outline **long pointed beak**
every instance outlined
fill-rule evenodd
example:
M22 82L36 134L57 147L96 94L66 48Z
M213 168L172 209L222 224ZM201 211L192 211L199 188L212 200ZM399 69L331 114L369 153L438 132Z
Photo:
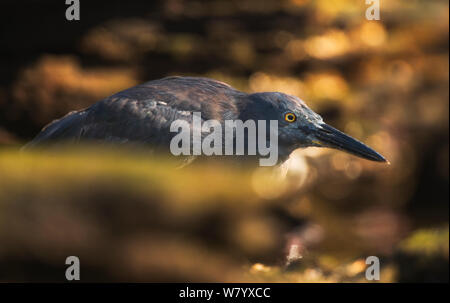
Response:
M328 147L341 150L350 153L359 157L373 161L382 162L388 162L384 157L366 145L362 143L340 131L324 123L320 124L321 128L320 127L315 130L314 134L320 144L317 145L321 146Z

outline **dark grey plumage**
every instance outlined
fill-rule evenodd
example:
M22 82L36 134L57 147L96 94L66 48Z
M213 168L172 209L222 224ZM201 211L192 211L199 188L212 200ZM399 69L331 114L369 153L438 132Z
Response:
M249 94L241 92L222 82L206 78L188 77L169 77L152 81L124 90L102 100L83 110L72 112L46 126L26 147L29 147L63 141L76 142L94 140L116 143L132 143L147 144L153 148L168 149L170 141L175 134L170 132L170 125L172 121L179 119L185 120L192 125L191 112L201 112L203 120L215 119L222 123L226 120L279 120L279 152L281 161L287 158L292 151L299 147L314 146L337 148L367 159L377 161L386 161L383 157L368 147L324 123L321 117L310 109L299 98L281 93L261 93ZM297 117L295 123L287 123L283 117L285 112L293 112Z

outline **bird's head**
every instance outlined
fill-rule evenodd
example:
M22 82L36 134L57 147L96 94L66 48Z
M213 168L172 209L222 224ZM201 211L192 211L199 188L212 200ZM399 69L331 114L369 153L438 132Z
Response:
M267 120L278 120L278 138L279 154L282 156L288 156L293 150L303 147L325 147L338 149L368 160L382 162L388 162L384 157L366 145L325 123L320 115L311 110L302 100L297 97L277 92L266 92L264 93L256 93L250 95L250 101L243 112L244 119Z

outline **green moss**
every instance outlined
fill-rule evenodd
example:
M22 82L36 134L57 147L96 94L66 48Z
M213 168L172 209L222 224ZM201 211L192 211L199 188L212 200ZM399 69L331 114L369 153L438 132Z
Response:
M448 256L449 248L449 228L450 227L446 226L441 228L427 229L422 229L418 230L411 235L399 244L400 249L406 253L426 255L428 256L435 255L444 255Z

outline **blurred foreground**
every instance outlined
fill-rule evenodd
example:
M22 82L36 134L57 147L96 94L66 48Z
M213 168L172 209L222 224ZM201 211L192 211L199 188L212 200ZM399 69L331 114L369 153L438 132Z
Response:
M381 261L381 281L448 281L449 232L446 223L434 228L414 230L408 227L400 213L387 209L364 210L356 215L345 214L336 207L312 198L308 192L293 185L299 181L299 175L282 180L275 177L270 170L240 168L212 163L199 163L180 169L165 159L136 152L122 151L114 153L91 148L80 150L21 154L13 150L0 152L0 281L65 281L65 257L74 255L80 257L82 281L196 281L338 282L351 281L365 282L365 257L377 255ZM301 257L285 268L288 243L300 246Z

